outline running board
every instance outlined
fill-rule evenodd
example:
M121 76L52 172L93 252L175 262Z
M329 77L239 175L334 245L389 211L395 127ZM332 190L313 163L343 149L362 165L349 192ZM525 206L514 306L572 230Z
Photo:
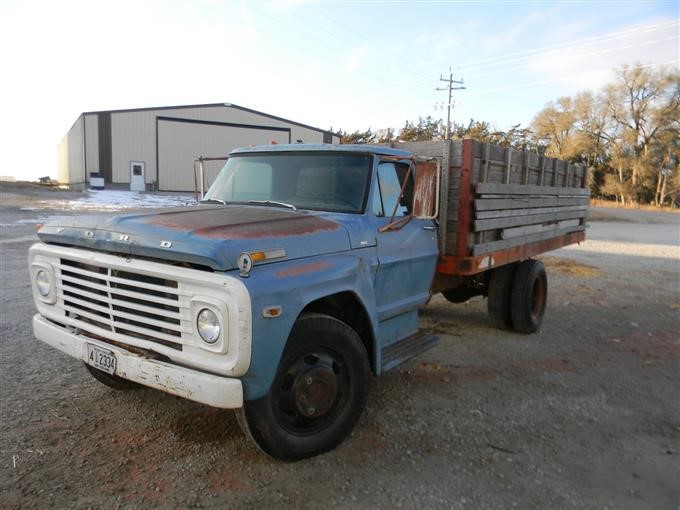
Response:
M439 337L420 331L406 338L388 346L382 349L382 371L387 371L397 366L411 358L428 350L436 345L439 341Z

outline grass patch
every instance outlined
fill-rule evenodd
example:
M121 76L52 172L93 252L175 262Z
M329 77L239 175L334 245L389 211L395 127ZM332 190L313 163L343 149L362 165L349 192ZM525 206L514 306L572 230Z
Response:
M595 198L591 198L590 205L594 207L600 207L624 209L663 212L669 212L677 214L680 214L680 208L664 206L660 207L652 204L637 204L639 203L622 204L616 201L612 201Z
M584 278L592 278L601 277L604 273L596 267L576 262L570 259L548 256L546 257L541 257L541 260L547 269L572 276Z

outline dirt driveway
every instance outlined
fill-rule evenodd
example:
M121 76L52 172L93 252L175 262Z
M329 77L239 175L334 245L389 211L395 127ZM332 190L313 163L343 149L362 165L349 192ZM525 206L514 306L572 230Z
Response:
M373 382L365 415L352 436L334 452L294 464L279 463L264 456L245 440L231 412L218 410L145 389L127 393L113 391L96 382L76 361L34 340L30 328L33 306L28 282L27 251L34 237L33 223L51 215L72 212L21 209L27 202L3 199L0 221L1 295L0 391L1 401L0 508L169 508L200 507L229 508L586 508L677 509L680 496L680 216L667 214L646 222L643 215L619 212L592 222L587 243L543 256L550 278L549 307L542 331L530 336L500 332L487 326L484 300L478 297L463 305L451 305L436 296L422 314L422 325L442 335L439 346Z

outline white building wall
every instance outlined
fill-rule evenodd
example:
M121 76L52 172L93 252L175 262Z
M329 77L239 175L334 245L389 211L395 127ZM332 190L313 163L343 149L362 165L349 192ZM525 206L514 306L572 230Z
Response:
M84 147L83 145L84 137L83 116L81 115L74 124L58 146L58 181L65 184L74 185L85 183Z
M60 183L67 184L69 183L68 152L69 148L68 139L68 132L58 145L57 150L58 166L57 179Z

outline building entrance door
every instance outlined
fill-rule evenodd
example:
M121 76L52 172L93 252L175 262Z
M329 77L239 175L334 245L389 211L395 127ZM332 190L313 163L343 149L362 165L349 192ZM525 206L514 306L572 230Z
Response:
M130 164L130 191L141 192L145 192L145 162L133 161Z

